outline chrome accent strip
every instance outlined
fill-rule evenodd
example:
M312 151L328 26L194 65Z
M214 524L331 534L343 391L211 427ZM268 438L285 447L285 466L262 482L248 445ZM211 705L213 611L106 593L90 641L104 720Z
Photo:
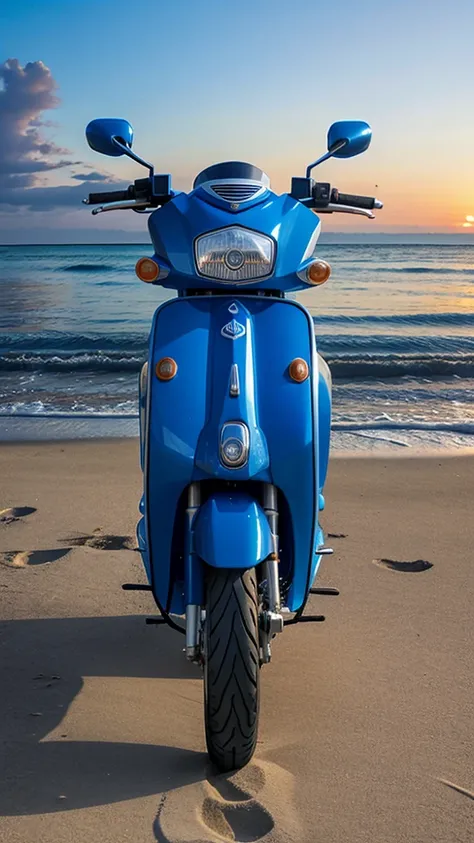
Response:
M200 654L200 635L201 613L201 607L196 604L188 604L186 607L186 658L192 661L198 661ZM191 535L193 522L201 502L201 495L200 484L197 482L192 482L188 488L188 499L186 513L187 525L187 529ZM189 553L193 554L193 549L191 545Z
M237 363L233 363L231 369L229 391L230 397L239 397L240 393L239 372Z
M278 536L278 519L279 515L277 506L278 502L277 489L273 484L267 482L264 486L263 506L272 534L273 551L264 563L264 576L266 580L266 588L267 608L261 613L260 630L260 640L262 661L267 664L271 659L271 640L277 634L283 631L284 623L282 613L279 577Z
M267 574L268 602L270 612L279 613L281 600L280 595L278 566L279 562L278 549L279 542L278 535L278 521L279 515L277 507L277 491L275 486L268 482L264 487L264 496L263 507L268 520L272 536L273 548L273 552L265 563Z
M201 610L200 606L193 604L188 604L186 607L186 655L187 659L194 661L199 655L199 630Z

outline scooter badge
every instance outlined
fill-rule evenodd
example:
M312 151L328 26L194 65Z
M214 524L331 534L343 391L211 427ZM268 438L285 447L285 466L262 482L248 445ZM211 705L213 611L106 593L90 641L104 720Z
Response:
M225 325L221 330L221 335L230 339L234 340L245 335L246 331L246 328L234 319Z

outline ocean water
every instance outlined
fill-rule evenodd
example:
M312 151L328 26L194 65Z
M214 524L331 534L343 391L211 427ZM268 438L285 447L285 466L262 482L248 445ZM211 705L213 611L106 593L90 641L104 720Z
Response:
M474 246L443 245L321 245L319 254L330 262L334 271L326 286L297 295L313 315L319 351L326 357L333 375L333 444L336 449L390 447L396 450L423 447L474 447ZM154 308L172 294L140 283L133 272L137 258L152 251L144 245L64 246L0 246L0 439L137 435L137 376L146 355L148 332Z

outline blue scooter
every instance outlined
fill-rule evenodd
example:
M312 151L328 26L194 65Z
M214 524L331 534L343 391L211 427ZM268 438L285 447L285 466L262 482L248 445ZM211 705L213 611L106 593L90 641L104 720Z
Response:
M286 295L325 283L331 267L315 255L321 224L317 214L341 212L372 216L383 205L374 198L344 194L310 178L313 168L330 157L347 158L367 150L372 131L365 122L348 121L333 123L328 132L328 152L307 167L305 177L292 178L291 192L280 196L271 191L269 179L257 166L237 161L216 164L200 172L190 193L172 191L170 175L155 174L153 167L132 151L133 129L123 119L99 119L90 122L85 133L91 149L110 156L128 156L148 169L149 175L134 182L127 190L90 194L85 204L101 205L92 214L121 209L151 214L148 223L155 254L139 259L135 270L141 281L177 291L177 296L156 309L151 327L148 358L139 377L140 447L144 486L137 537L149 585L124 587L150 589L162 616L156 619L185 634L187 658L203 667L206 742L210 758L221 772L242 767L250 760L256 747L259 709L259 674L261 665L270 661L272 640L290 623L325 620L323 616L303 615L309 593L332 593L312 586L323 554L329 553L317 516L324 507L323 489L328 465L331 412L331 377L327 366L316 350L313 321L306 308Z

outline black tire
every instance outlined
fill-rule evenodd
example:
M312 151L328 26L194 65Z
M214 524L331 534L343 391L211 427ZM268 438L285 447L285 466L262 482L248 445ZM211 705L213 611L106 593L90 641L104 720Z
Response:
M255 569L245 571L208 569L207 581L205 633L204 694L206 741L210 759L220 771L225 772L243 767L249 762L255 750L257 739L259 707L259 672L258 595Z

